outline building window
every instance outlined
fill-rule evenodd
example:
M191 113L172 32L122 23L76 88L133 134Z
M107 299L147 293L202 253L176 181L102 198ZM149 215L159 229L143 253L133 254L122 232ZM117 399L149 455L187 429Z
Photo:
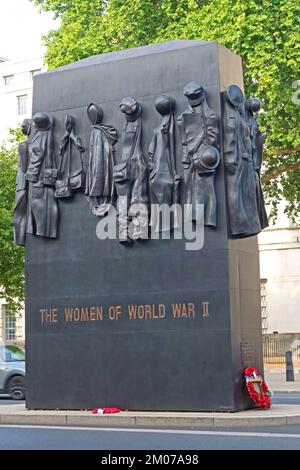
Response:
M267 279L262 279L260 280L261 286L261 305L262 325L262 334L266 334L268 329L267 316Z
M24 321L23 317L21 313L13 313L9 312L6 305L2 303L2 307L0 304L0 342L15 342L24 343Z
M4 83L7 87L7 85L12 85L14 80L14 75L8 75L3 77L4 81Z
M20 95L22 96L17 96L17 114L20 116L26 115L27 113L27 107L28 95Z
M5 316L5 341L9 341L16 340L16 315L13 313L7 313L6 311Z
M33 70L29 73L31 74L31 78L32 80L34 76L42 72L42 70L40 69L36 69L34 70Z

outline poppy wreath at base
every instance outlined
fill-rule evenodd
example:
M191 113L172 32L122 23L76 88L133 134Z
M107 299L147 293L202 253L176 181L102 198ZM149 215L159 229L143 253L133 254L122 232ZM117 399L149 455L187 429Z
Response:
M244 370L247 389L251 399L257 406L263 409L269 409L271 405L270 393L268 388L262 377L260 371L254 368L250 367ZM259 386L260 393L254 388L254 382Z

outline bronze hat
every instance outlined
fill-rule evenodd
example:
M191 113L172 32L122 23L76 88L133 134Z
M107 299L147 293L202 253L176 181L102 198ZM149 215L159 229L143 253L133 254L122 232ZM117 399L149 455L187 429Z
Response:
M183 91L184 94L188 99L191 105L197 105L201 103L203 98L204 95L205 97L205 93L203 87L196 82L195 81L191 81L185 85Z
M230 85L227 89L227 97L229 101L232 105L236 107L240 107L244 102L244 96L243 92L239 86L235 85Z

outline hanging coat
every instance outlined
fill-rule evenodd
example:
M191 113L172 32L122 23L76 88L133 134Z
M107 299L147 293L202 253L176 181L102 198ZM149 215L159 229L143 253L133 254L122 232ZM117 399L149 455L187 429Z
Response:
M250 134L250 128L242 112L235 107L225 98L224 127L224 159L226 170L227 196L231 235L241 238L257 234L261 231L261 227L258 214L257 197L256 174L254 170L252 155L252 148Z
M81 154L85 151L80 138L74 134L73 127L73 117L67 114L66 121L66 132L62 138L59 153L60 161L59 166L58 177L56 184L55 197L59 198L63 198L72 196L72 191L84 187L85 183L85 176Z
M19 152L18 171L17 173L16 184L15 203L13 215L14 221L14 243L18 245L24 246L25 244L26 233L27 223L27 217L28 183L26 180L25 175L27 170L29 159L29 141L25 140L19 144Z
M199 108L199 111L194 111L191 106L178 118L178 122L183 148L183 162L187 196L186 203L190 205L192 212L192 220L197 220L199 216L196 210L197 204L204 204L204 225L209 226L216 227L217 223L217 201L215 189L215 173L220 161L218 149L219 141L219 124L217 114L211 109L210 109L205 101ZM209 165L205 164L207 151L211 153L211 159L209 156Z
M148 230L148 212L147 208L148 200L148 170L142 150L142 122L140 116L135 121L125 121L122 136L122 150L120 162L114 166L113 172L115 185L118 197L119 223L119 240L122 242L128 240L128 222L131 217L135 228L131 235L133 239L144 238ZM137 215L135 211L136 205L140 205L140 211Z
M269 226L268 219L266 211L261 181L261 170L263 154L264 135L260 131L255 116L248 113L248 122L250 126L250 133L252 148L252 152L253 166L255 171L256 183L256 193L258 214L260 220L261 230Z
M175 138L175 127L174 116L172 113L163 117L160 126L154 129L153 136L149 149L149 162L151 171L149 177L150 196L151 204L160 205L165 204L169 207L176 203L180 203L180 195L179 190L181 178L176 171ZM151 218L150 225L155 227L155 231L159 231L159 208L156 206L151 206ZM175 210L174 219L174 226L178 227L178 215Z
M116 184L118 195L127 195L129 207L134 204L148 204L147 167L142 151L141 132L142 127L140 116L136 121L125 123L122 135L122 151L120 163L114 166L114 179ZM126 182L124 190L121 189L120 184L122 182Z
M107 213L113 201L114 188L113 183L114 150L113 147L117 141L117 132L115 128L109 125L92 125L90 139L90 148L88 165L86 179L86 188L85 193L89 198L95 210L95 215L103 215Z
M30 159L26 177L29 182L28 207L28 215L27 232L36 235L51 238L56 238L57 234L58 216L58 210L57 201L54 195L54 188L57 177L57 170L53 151L52 122L47 129L37 129L29 145L29 157Z

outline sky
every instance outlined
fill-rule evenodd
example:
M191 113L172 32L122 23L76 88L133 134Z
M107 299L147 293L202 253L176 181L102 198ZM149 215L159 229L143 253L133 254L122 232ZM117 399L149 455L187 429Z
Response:
M42 41L41 36L47 33L50 29L54 29L58 27L58 22L53 20L51 13L40 13L38 8L28 0L0 0L0 56L13 61L19 61L41 57L45 54L45 49L42 45Z

